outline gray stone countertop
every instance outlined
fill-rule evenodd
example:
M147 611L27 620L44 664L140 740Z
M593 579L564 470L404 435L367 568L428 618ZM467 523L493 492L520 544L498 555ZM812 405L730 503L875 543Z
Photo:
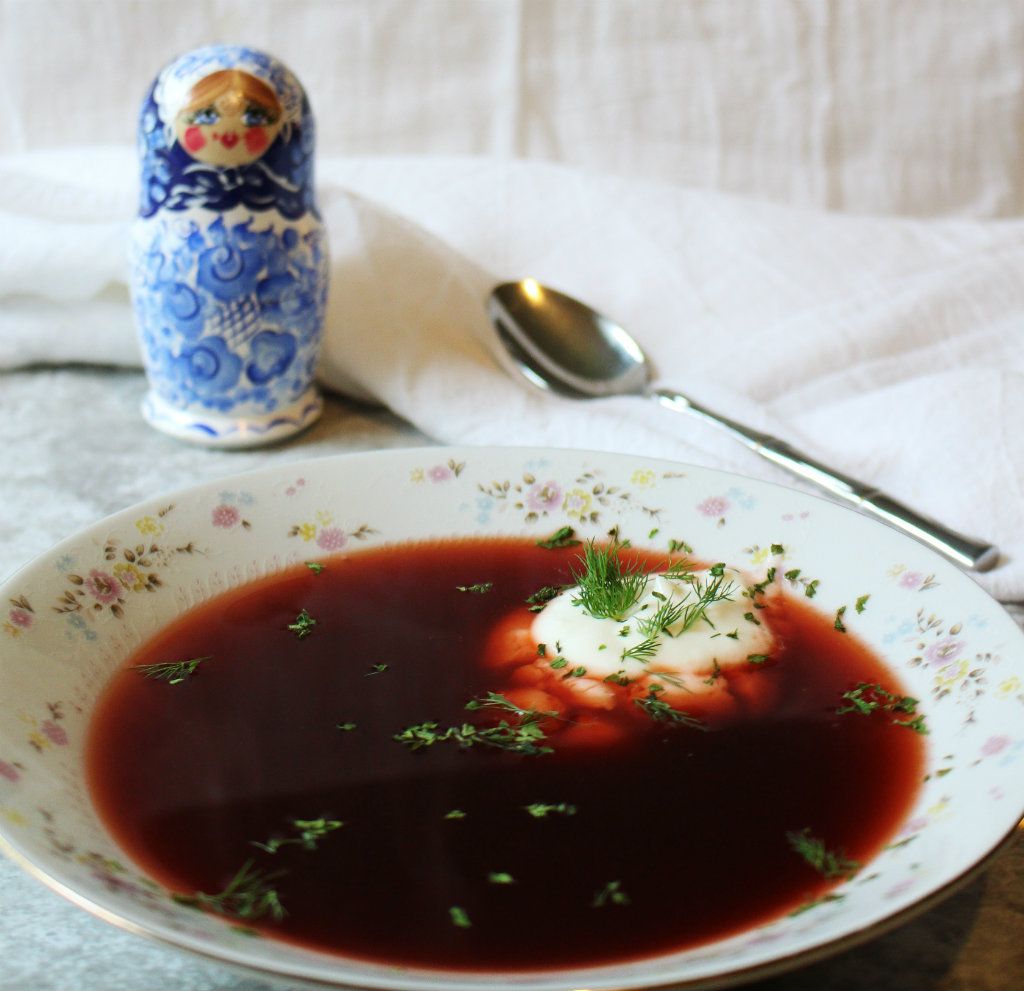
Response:
M386 412L330 397L322 420L301 438L277 448L244 452L207 451L189 447L153 432L137 413L145 385L141 373L97 368L46 368L0 375L0 579L60 540L108 514L154 494L269 465L348 451L430 445L434 442ZM793 972L747 985L752 991L1024 991L1024 846L1019 835L984 872L942 903L868 943ZM265 982L125 933L91 916L52 893L7 860L0 858L0 991L272 991ZM1006 604L1013 617L1024 627L1024 604Z

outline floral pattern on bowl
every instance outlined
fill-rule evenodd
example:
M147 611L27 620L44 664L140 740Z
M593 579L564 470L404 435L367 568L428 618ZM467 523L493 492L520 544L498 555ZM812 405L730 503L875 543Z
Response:
M4 608L0 615L0 848L54 889L108 920L194 951L290 981L365 988L600 989L692 984L706 987L798 962L802 954L836 949L894 922L920 901L944 892L982 863L1013 829L1024 804L1024 636L1003 610L963 574L924 547L874 522L814 497L715 471L616 455L529 449L462 449L425 452L421 449L349 455L280 468L196 488L126 510L71 538L13 576L2 590ZM445 975L354 961L267 939L254 939L247 928L182 905L155 878L144 875L113 842L93 809L82 775L84 737L95 700L127 655L182 611L241 584L299 563L385 543L459 535L546 536L567 525L584 538L617 533L647 547L691 549L697 556L753 569L775 566L790 589L873 646L922 703L929 726L927 775L914 809L888 847L860 874L800 911L717 943L647 960L561 972Z

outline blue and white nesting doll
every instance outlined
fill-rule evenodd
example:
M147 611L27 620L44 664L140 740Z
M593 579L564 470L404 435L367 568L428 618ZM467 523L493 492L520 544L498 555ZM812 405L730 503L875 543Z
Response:
M142 408L150 424L177 437L210 445L249 446L277 441L310 425L321 412L321 400L314 383L327 295L327 241L315 201L313 182L314 126L306 94L294 75L274 57L245 47L216 45L192 51L162 69L146 97L140 115L141 200L132 240L132 296L150 388Z

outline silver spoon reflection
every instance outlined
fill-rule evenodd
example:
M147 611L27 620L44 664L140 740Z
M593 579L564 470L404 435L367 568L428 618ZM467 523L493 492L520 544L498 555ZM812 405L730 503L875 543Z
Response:
M488 313L512 369L541 390L574 399L591 399L619 395L648 396L673 411L690 413L727 431L757 453L836 498L924 542L964 568L987 572L999 561L999 551L993 545L962 535L912 510L875 488L838 472L796 450L786 442L750 428L710 410L677 391L650 388L651 368L642 350L622 327L574 298L541 285L532 278L498 285L488 298Z

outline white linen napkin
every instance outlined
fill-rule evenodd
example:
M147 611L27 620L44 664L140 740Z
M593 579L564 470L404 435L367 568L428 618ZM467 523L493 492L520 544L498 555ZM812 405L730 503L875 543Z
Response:
M862 217L811 212L699 190L592 174L549 164L473 159L388 158L321 161L320 202L331 239L332 281L320 378L327 387L387 406L439 441L472 444L534 444L626 451L719 467L792 485L800 484L713 427L632 396L585 403L545 396L508 377L495 361L483 300L494 283L530 275L602 309L629 329L656 364L658 384L681 389L714 409L772 434L955 528L997 542L1006 556L998 569L978 580L1004 601L1024 596L1024 221L983 222ZM131 149L113 148L0 158L0 369L39 362L140 363L126 292L126 233L134 211L135 165Z

